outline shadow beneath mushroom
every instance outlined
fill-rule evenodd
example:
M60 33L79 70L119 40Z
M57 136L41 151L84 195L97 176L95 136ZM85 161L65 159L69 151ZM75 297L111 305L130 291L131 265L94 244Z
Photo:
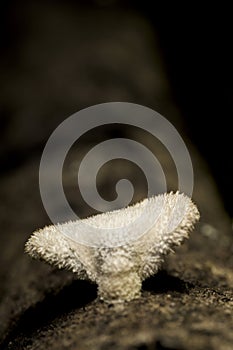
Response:
M151 291L157 294L165 293L169 292L188 293L188 291L192 288L194 288L194 285L188 282L186 282L179 278L168 274L165 270L161 270L163 271L160 271L154 276L147 279L143 282L142 289L146 291Z
M22 336L32 338L33 334L40 329L47 326L57 319L64 317L73 310L77 308L83 308L97 297L97 286L86 281L75 280L69 285L64 287L57 294L55 291L48 293L42 301L30 307L22 314L18 318L13 320L12 324L15 325L10 330L1 344L1 349L7 348L7 344L17 338Z

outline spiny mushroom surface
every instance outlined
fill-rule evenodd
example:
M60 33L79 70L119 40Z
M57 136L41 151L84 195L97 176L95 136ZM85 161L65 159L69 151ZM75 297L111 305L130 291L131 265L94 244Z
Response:
M106 302L112 303L128 301L140 297L142 281L157 272L166 255L176 246L181 245L193 228L200 216L197 208L190 198L183 194L171 193L150 197L136 204L122 209L100 214L84 219L46 227L33 233L25 245L25 250L31 257L43 260L60 268L69 269L81 279L86 279L97 283L99 297Z

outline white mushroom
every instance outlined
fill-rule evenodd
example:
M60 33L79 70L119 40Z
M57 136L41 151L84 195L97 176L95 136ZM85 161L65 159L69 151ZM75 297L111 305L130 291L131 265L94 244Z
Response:
M60 268L66 268L72 270L81 279L88 279L98 284L98 293L100 298L107 302L124 302L140 297L142 281L157 272L166 255L176 246L181 245L199 218L199 211L190 198L177 192L155 196L146 199L136 204L122 209L93 216L89 218L46 227L33 233L25 245L25 250L31 257L41 259Z

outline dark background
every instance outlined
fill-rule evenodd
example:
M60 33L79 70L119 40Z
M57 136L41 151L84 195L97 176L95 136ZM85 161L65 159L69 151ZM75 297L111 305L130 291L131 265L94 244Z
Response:
M170 4L162 8L152 1L1 1L1 61L1 89L0 117L1 121L1 173L5 176L31 157L39 157L50 133L61 121L74 112L92 104L117 100L134 102L147 105L156 109L157 105L153 100L153 91L145 92L144 97L135 91L133 98L121 92L108 96L106 92L106 81L118 86L123 74L114 76L108 69L101 71L97 68L94 73L85 78L85 73L78 87L69 83L69 74L74 75L73 81L81 79L76 71L67 71L52 61L59 54L65 66L69 65L68 58L65 54L67 44L71 53L70 46L76 46L87 53L87 60L95 61L95 47L93 48L96 18L102 15L105 21L116 13L118 26L121 27L121 13L124 14L124 20L133 13L140 17L153 28L163 65L175 104L182 118L181 122L188 136L197 147L209 166L229 214L233 214L231 178L233 174L232 163L232 135L231 122L233 109L232 94L232 57L231 53L232 37L231 11L223 6L212 5L207 8L186 6L178 8ZM72 26L67 30L67 19L70 15L73 22L75 17L80 24L80 36L72 32ZM97 82L98 93L85 85L85 80ZM88 39L92 36L92 50L89 56ZM77 60L76 70L81 69L85 56L81 61ZM166 117L173 121L172 113L165 113ZM153 61L153 40L151 40L151 58ZM101 35L108 36L106 25ZM163 108L159 102L157 111L164 112ZM70 98L78 88L78 97ZM122 85L130 85L130 81L121 81ZM66 20L62 21L62 12ZM148 77L144 77L146 86ZM66 78L68 83L63 83ZM146 39L147 33L143 33ZM112 23L110 18L109 27Z

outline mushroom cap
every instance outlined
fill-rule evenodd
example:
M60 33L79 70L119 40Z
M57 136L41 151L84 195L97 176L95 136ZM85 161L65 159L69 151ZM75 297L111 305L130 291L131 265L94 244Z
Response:
M199 218L199 214L197 208L192 202L190 198L183 194L170 192L172 193L154 196L145 199L133 205L121 209L92 216L82 220L72 221L62 224L57 224L56 227L60 232L77 243L93 247L117 247L129 244L132 244L152 230L160 231L160 234L167 234L175 230L180 224L184 218L188 215L190 221L195 222Z

